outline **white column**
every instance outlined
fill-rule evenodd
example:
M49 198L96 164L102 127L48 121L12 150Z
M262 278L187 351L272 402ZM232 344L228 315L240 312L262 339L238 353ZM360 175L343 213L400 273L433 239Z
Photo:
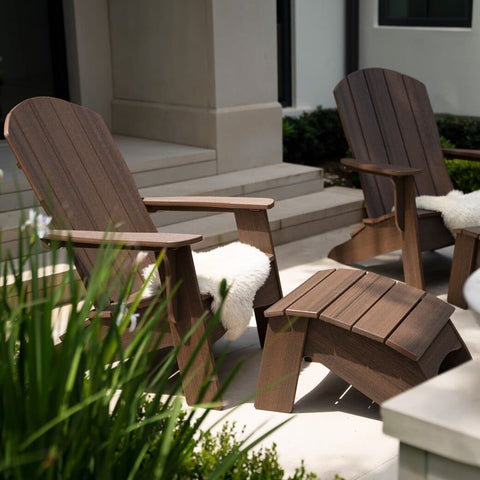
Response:
M113 130L118 133L216 149L219 173L281 162L281 108L277 101L276 47L276 4L275 0L144 0L110 0L109 5L114 99L112 106Z

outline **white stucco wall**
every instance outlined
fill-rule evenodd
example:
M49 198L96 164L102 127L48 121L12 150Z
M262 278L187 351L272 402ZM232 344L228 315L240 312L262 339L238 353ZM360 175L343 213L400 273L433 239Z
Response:
M217 169L220 173L280 162L282 157L281 128L281 108L277 100L275 0L136 0L108 0L109 10L113 81L112 123L113 131L124 135L141 136L168 142L215 149L217 156Z
M107 0L63 0L69 80L70 95L72 101L93 109L102 115L107 124L111 127L111 103L113 96L111 60L111 50Z
M480 0L473 0L473 8L472 29L453 28L391 27L378 26L378 0L362 0L360 7L360 41L359 62L360 68L371 67L379 67L390 68L412 76L425 83L435 112L480 116Z
M344 75L345 41L344 0L292 0L292 7L293 27L292 31L293 43L292 47L293 55L293 107L299 109L311 109L321 104L324 108L336 106L332 92L335 85Z

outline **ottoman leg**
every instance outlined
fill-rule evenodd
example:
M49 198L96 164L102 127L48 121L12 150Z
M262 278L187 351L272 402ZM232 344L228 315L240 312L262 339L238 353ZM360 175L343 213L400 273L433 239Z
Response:
M291 412L293 407L308 326L308 318L293 319L283 316L270 318L268 326L262 358L255 402L255 408L283 412Z
M463 286L468 277L475 268L475 259L477 252L478 242L478 238L465 234L464 231L458 231L455 246L450 277L447 301L451 304L455 305L466 310L467 304L463 294Z

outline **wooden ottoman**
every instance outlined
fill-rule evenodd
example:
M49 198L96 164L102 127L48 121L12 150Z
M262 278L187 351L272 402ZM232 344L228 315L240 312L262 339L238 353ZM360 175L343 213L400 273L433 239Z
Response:
M480 267L480 249L478 248L480 236L480 227L471 227L453 231L456 235L455 246L449 283L448 295L447 299L449 303L465 309L468 307L465 299L463 295L463 287L469 275L475 270Z
M269 321L261 363L255 407L261 409L285 412L292 412L302 358L321 363L374 401L379 403L443 371L471 359L470 353L450 320L454 307L430 294L392 279L360 270L344 269L330 269L317 273L296 289L265 311Z

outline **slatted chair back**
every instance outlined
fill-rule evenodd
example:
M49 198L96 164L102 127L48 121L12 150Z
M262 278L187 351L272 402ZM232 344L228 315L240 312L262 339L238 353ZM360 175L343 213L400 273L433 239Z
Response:
M377 68L372 68L355 72L347 76L334 88L334 93L345 134L355 159L361 163L392 164L408 166L422 169L423 173L415 176L416 195L446 195L453 187L444 162L438 131L426 88L422 82L394 71ZM370 218L376 218L391 212L394 203L392 181L377 175L361 174L361 181L366 203L367 212Z
M84 107L51 97L37 97L22 102L12 110L6 120L6 138L16 156L19 166L24 172L46 213L52 217L56 229L144 232L156 232L155 226L142 202L133 178L105 123L100 115ZM98 248L77 248L75 252L76 267L82 278L87 282L97 254ZM112 281L127 270L131 271L137 252L129 252L112 268ZM134 281L134 289L138 289L142 279L139 273ZM149 260L154 261L153 254Z

